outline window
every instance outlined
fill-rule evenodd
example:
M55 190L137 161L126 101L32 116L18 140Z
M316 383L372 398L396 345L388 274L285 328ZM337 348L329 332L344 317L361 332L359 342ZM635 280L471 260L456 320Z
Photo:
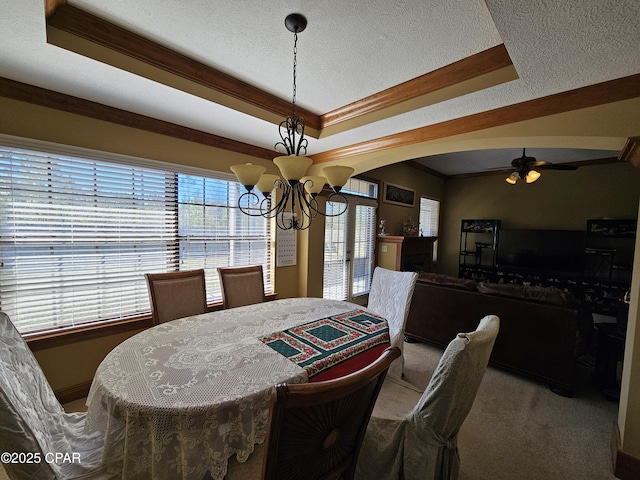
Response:
M370 198L377 199L378 195L378 184L374 182L352 177L347 182L344 187L342 187L341 191L343 194L347 194L366 197Z
M206 269L208 301L220 301L221 295L216 266L262 264L266 275L265 290L271 292L271 226L268 220L241 214L236 205L243 188L236 182L163 169L149 161L133 161L128 165L114 155L113 161L86 157L0 146L0 308L8 314L22 333L76 326L87 322L126 318L146 313L150 308L144 273L201 268Z
M438 236L439 212L440 204L440 200L431 199L423 196L420 201L420 208L419 223L420 235L429 237L434 236ZM436 240L433 247L433 261L437 261L437 247L438 241Z

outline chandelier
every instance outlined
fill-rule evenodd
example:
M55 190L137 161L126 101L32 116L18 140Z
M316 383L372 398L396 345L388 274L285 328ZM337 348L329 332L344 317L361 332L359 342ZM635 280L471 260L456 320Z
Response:
M231 170L246 190L238 200L238 207L245 215L275 218L278 228L285 230L305 230L311 225L312 219L319 214L325 216L341 216L347 209L347 199L340 191L355 170L347 166L330 166L322 169L323 176L306 176L306 172L313 162L310 158L306 157L308 141L304 136L305 120L296 116L296 86L297 44L298 34L306 28L307 20L302 14L289 14L285 20L285 27L294 34L293 61L293 83L292 114L279 124L280 141L275 144L275 151L284 154L273 159L283 177L273 174L265 174L266 167L249 164L230 166ZM330 214L320 211L316 197L324 188L327 183L332 188L326 202L339 200L343 206L337 213ZM271 195L275 188L277 193L272 206ZM262 199L254 190L262 194Z

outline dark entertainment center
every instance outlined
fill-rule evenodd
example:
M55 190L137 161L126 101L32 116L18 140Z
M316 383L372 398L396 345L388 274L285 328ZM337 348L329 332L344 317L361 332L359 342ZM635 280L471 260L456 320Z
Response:
M500 220L462 220L461 227L459 277L489 282L525 285L553 286L570 292L590 305L595 313L616 316L621 300L630 287L637 220L587 220L586 230L516 229L502 228Z

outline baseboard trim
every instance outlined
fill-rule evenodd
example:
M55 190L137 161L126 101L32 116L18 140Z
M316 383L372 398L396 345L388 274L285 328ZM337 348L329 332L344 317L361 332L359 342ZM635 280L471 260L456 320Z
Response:
M640 458L635 457L623 451L620 433L618 424L614 421L611 443L613 467L615 477L621 480L640 480Z
M92 382L88 381L61 389L54 392L59 402L63 404L76 400L80 399L87 396Z

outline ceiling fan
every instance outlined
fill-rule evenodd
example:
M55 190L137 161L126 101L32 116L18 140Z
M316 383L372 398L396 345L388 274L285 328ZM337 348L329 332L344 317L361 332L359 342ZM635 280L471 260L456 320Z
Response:
M505 180L510 184L516 184L518 179L524 179L528 183L533 183L542 175L537 171L543 169L566 170L575 170L579 167L573 165L561 164L554 164L543 161L537 161L536 158L527 156L524 147L522 156L512 160L511 165L515 170Z

